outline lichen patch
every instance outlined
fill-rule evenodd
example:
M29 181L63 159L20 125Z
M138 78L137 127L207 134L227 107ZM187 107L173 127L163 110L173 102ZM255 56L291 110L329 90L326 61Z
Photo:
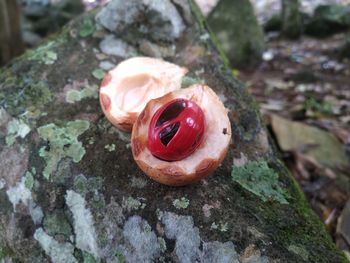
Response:
M78 139L78 136L85 132L90 126L89 122L81 120L77 120L68 122L65 127L60 127L52 123L44 126L39 127L37 130L41 138L49 143L50 147L43 146L39 151L39 155L46 161L46 165L44 169L43 174L46 179L49 179L52 172L56 170L58 162L64 157L68 157L72 158L73 162L78 163L82 159L85 154L85 150L82 144Z
M6 192L7 195L9 200L12 204L15 212L17 211L17 205L21 203L27 207L28 207L29 211L29 212L34 223L35 224L40 224L42 220L43 216L43 212L40 206L37 205L33 200L31 191L26 187L26 179L27 178L23 177L22 178L14 187L10 187Z
M266 161L251 161L242 166L234 166L232 172L232 179L239 184L245 189L251 192L260 198L264 202L273 200L278 202L282 204L288 204L288 200L289 196L287 190L283 189L282 185L278 182L278 174L272 169L268 165Z
M31 130L31 129L23 120L17 119L12 119L7 125L7 135L5 140L7 145L10 146L12 146L15 142L17 137L24 138L28 135Z
M235 249L234 244L230 241L222 243L218 241L208 242L202 242L198 228L194 226L193 218L190 216L182 216L169 212L164 212L158 211L158 214L162 221L165 227L165 234L168 239L176 240L174 252L175 252L179 262L184 263L200 262L205 263L239 263L239 257ZM200 245L202 245L202 249L200 249Z
M123 234L125 238L131 246L131 249L127 247L123 247L123 254L127 262L152 262L160 256L161 248L156 235L149 224L139 216L131 216L126 222L123 229Z
M66 203L73 215L74 225L73 223L76 240L76 247L82 250L92 254L95 258L99 258L99 249L97 243L97 237L94 225L94 220L92 215L90 211L86 206L86 202L84 198L79 194L71 190L68 190L66 196Z
M75 89L69 90L66 94L66 102L71 104L82 100L88 98L92 98L97 99L98 97L98 86L96 85L90 85L92 86L87 86L84 88L80 90L73 90Z
M146 204L141 202L140 199L136 199L132 197L127 197L129 198L123 198L122 207L128 211L136 210L145 208Z
M34 239L38 241L45 252L51 259L53 263L78 263L77 259L73 256L74 251L74 247L72 244L68 243L62 243L57 241L46 233L45 232L42 228L38 228L40 229L37 229L34 235Z
M183 197L179 199L175 199L173 202L173 206L178 209L185 209L189 206L190 202L187 198Z

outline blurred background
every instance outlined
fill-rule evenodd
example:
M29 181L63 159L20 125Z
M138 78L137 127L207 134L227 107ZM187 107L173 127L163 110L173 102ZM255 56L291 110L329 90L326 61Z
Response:
M324 223L337 245L350 255L350 222L350 202L350 22L350 0L200 0L196 0L216 36L232 67L232 74L245 83L260 105L263 118L283 156L284 160L304 191L312 207ZM0 64L4 65L29 48L33 48L47 37L59 30L72 19L85 11L106 3L108 0L0 0Z

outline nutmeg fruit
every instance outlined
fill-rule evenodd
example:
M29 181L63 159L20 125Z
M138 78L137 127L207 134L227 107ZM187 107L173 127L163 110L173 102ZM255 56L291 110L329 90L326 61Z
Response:
M167 93L181 88L182 77L187 73L187 69L165 61L158 59L146 57L135 57L123 61L106 74L101 84L100 93L100 104L105 115L112 124L122 130L130 132L135 121L149 100L160 97Z
M196 182L212 173L220 164L223 160L227 152L231 139L231 127L229 119L227 115L227 111L219 98L212 89L204 85L196 84L188 88L173 91L159 98L150 100L137 119L133 127L131 141L133 156L139 167L151 178L160 183L173 186L181 186ZM181 158L172 158L171 151L165 153L167 158L161 158L150 151L149 138L149 133L156 125L155 124L159 119L168 106L177 101L189 103L193 103L198 106L203 113L203 133L199 139L199 143L189 155L187 153L181 157L182 153L174 152L173 155L180 155ZM165 122L160 124L166 128L177 122L186 121L188 114L182 114L187 105L183 105L178 108L176 113L169 116L165 116ZM187 150L182 148L181 134L178 138L179 128L174 132L170 127L170 137L163 147L171 146L172 140L179 145L172 147L180 148L180 152ZM196 138L192 136L186 137L184 133L186 140L196 144ZM190 142L184 141L185 147L191 147ZM161 131L155 132L156 136L160 136ZM191 119L194 115L189 114ZM195 120L200 123L202 120ZM185 121L180 119L185 117Z

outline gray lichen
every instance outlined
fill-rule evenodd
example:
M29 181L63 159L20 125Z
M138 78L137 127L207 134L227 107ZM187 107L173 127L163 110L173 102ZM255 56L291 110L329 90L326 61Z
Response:
M62 243L57 241L46 233L45 232L42 228L38 228L40 229L37 229L34 235L34 239L38 241L45 252L51 259L53 263L78 263L77 259L73 256L74 251L74 247L72 244L68 243Z
M84 198L79 194L71 190L68 190L66 196L66 203L73 215L74 223L74 229L76 241L76 247L84 251L91 253L95 258L99 258L99 249L97 243L97 237L94 225L94 220L92 215L90 211L86 206L86 202Z
M221 243L217 241L213 242L204 243L203 246L203 250L201 262L204 263L212 263L216 262L225 263L240 263L238 259L239 259L239 255L238 255L232 242Z
M26 187L26 179L27 178L23 177L20 182L17 183L14 187L10 187L6 192L8 197L13 206L14 211L16 211L17 207L17 205L21 203L28 207L30 215L31 215L32 219L35 224L40 224L42 220L43 216L43 212L42 210L33 200L31 191Z
M201 240L200 241L199 229L196 227L194 227L193 218L189 216L180 216L170 212L166 212L162 217L162 222L165 226L165 233L167 238L170 239L176 240L175 251L176 255L181 263L189 263L196 262L200 256L200 252L199 248Z
M127 262L154 262L152 261L160 256L161 248L156 235L148 223L139 216L133 216L128 219L124 225L123 234L125 238L130 244L132 248L131 250L124 246L123 254Z

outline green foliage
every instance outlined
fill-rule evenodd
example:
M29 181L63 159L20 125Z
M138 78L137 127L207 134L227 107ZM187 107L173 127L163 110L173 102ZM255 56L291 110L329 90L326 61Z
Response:
M278 174L272 169L268 166L267 162L263 161L251 161L242 166L238 167L234 165L232 172L232 178L235 182L239 183L242 187L254 194L258 196L264 202L272 200L276 201L282 204L288 204L289 195L287 191L280 186L278 179Z
M306 101L306 108L313 111L319 112L324 114L331 115L333 114L332 108L332 104L328 102L323 102L321 103L317 101L313 96Z
M89 127L89 122L81 120L75 120L67 123L65 127L59 127L54 124L50 124L40 127L37 129L40 137L44 140L49 142L50 147L42 147L39 151L39 155L44 158L46 162L46 166L44 169L43 174L45 178L49 179L51 174L57 167L58 162L64 157L68 157L72 158L75 163L79 162L85 154L85 150L82 145L81 141L78 141L77 137L86 131Z

